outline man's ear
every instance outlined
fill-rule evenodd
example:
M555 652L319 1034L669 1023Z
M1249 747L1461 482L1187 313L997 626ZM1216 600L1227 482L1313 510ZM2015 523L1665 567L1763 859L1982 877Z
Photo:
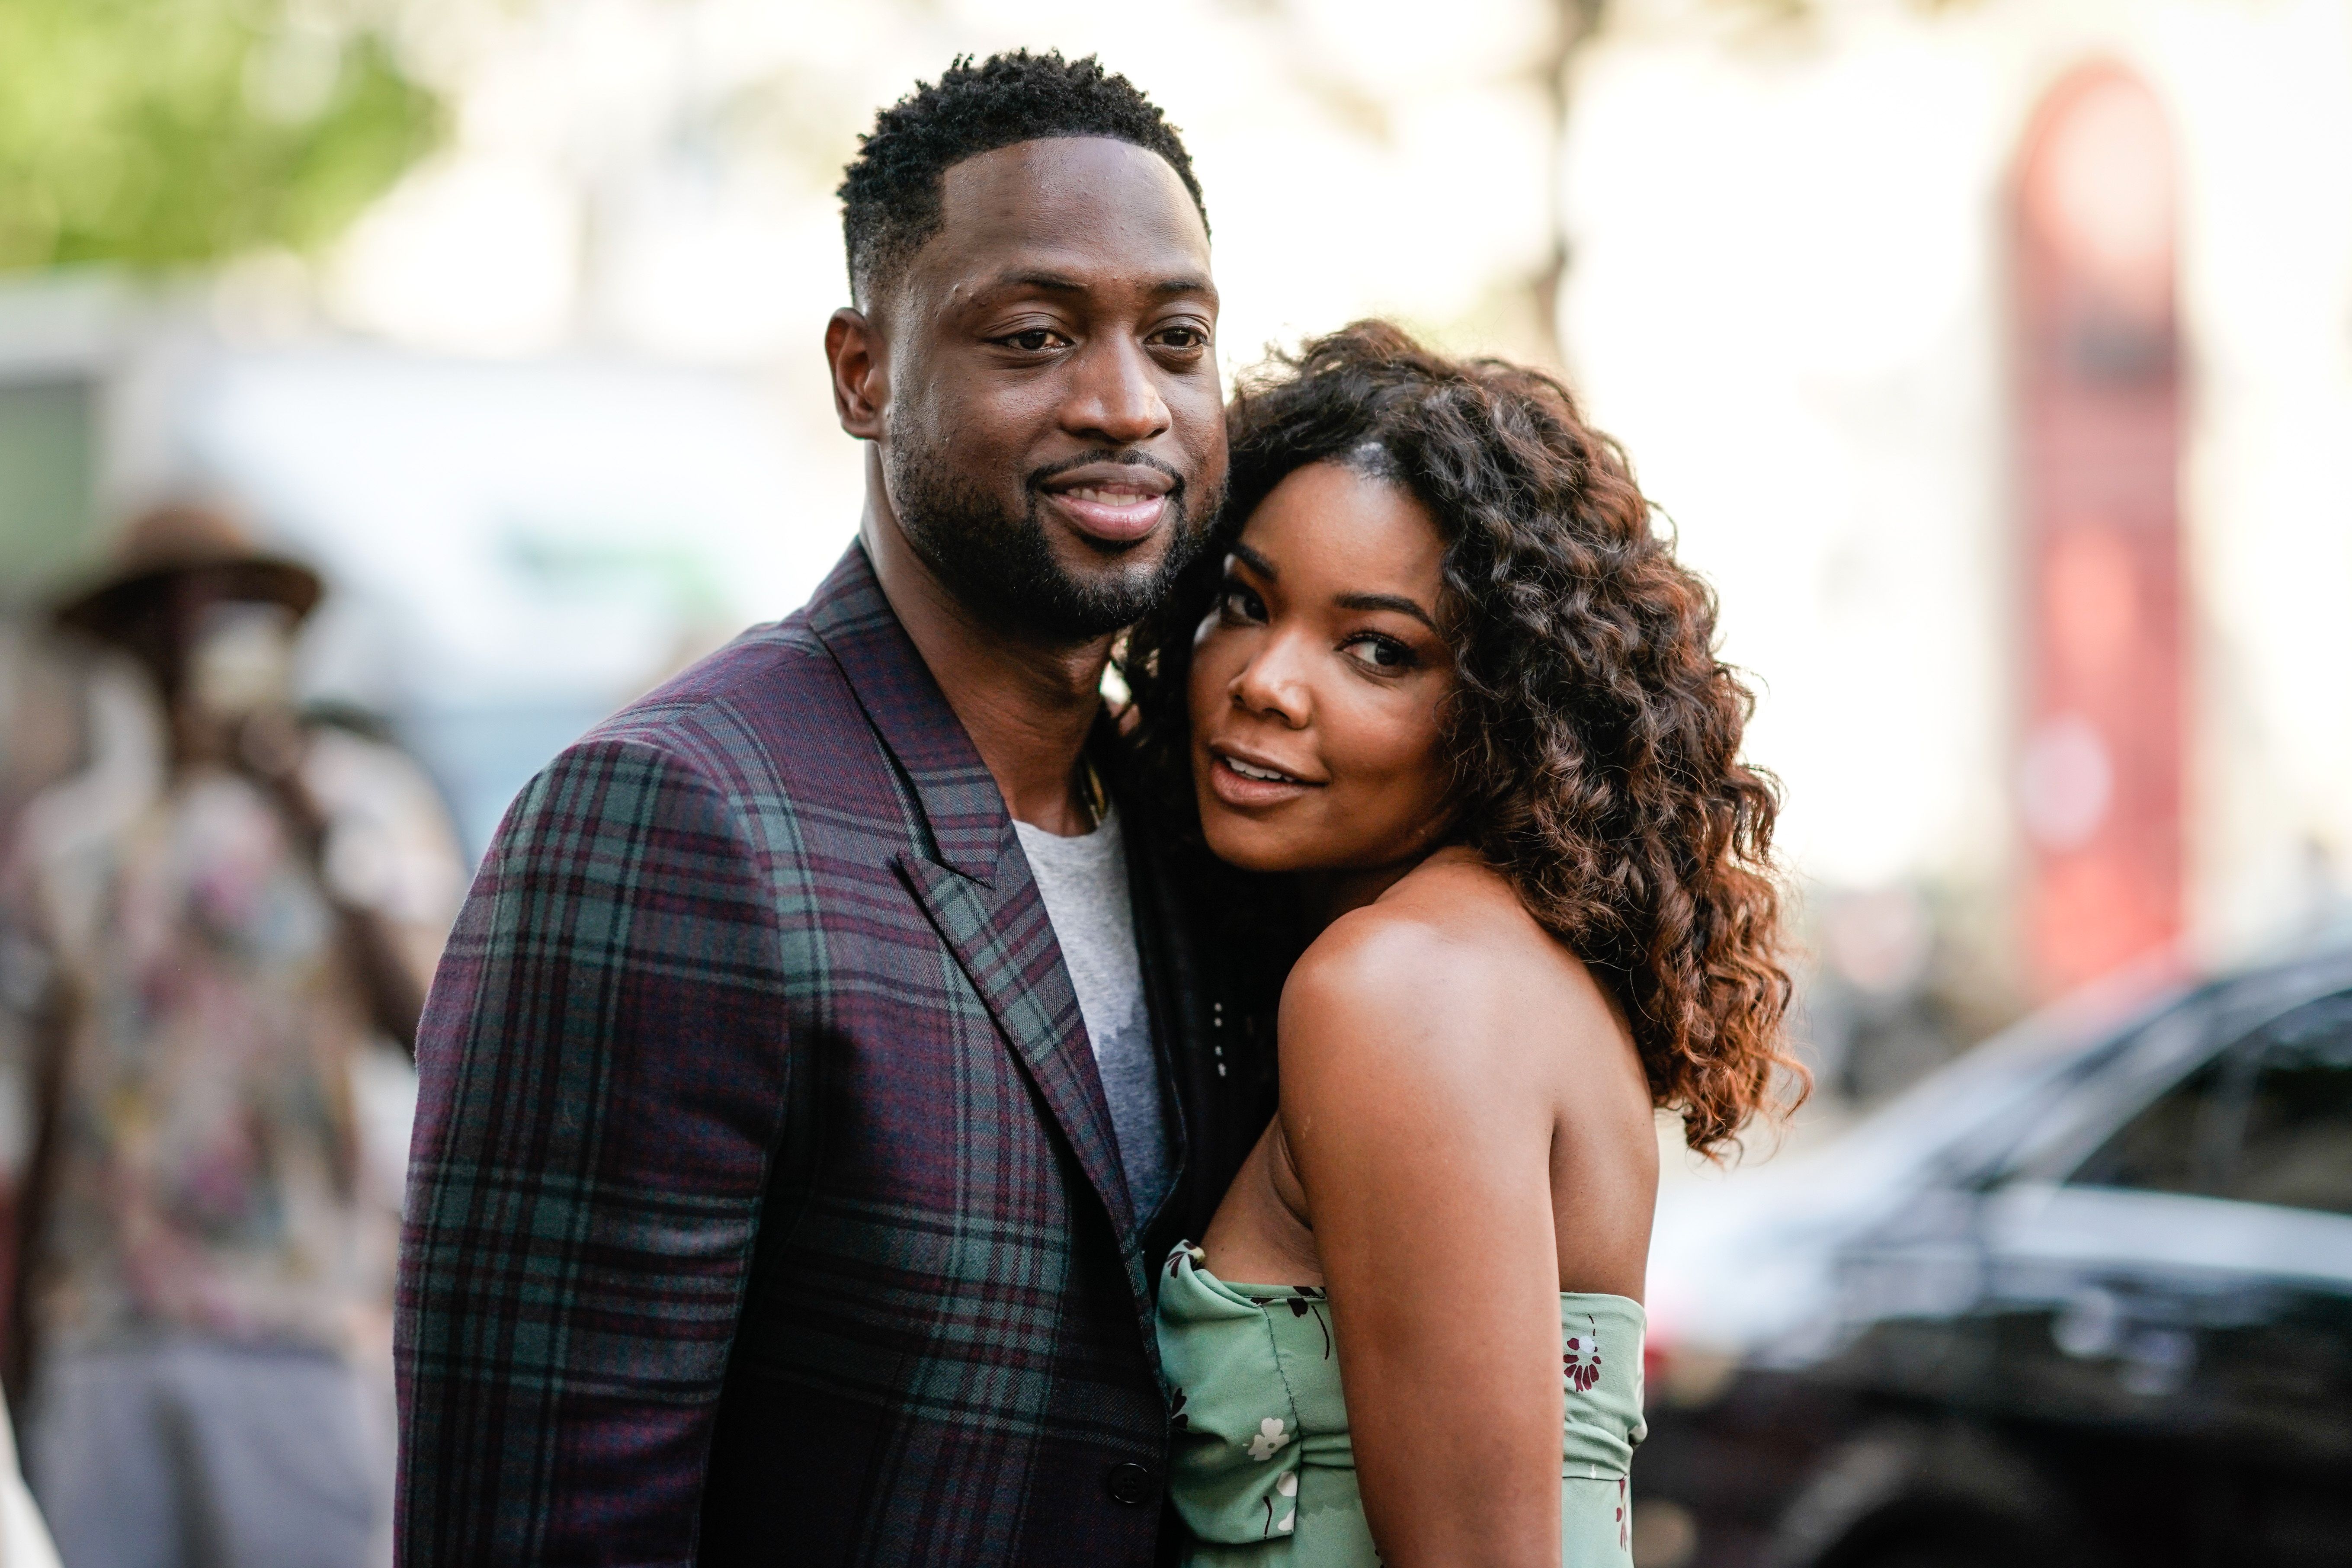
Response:
M837 416L844 431L856 437L867 440L879 439L883 429L882 410L887 395L885 344L877 328L863 312L845 307L834 312L826 328L825 347Z

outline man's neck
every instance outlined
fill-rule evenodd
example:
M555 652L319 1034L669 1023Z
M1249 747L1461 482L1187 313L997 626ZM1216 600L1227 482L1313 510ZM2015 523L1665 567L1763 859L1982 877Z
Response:
M1080 753L1101 707L1100 684L1112 640L1108 636L1073 645L1028 636L978 618L940 580L908 541L886 500L870 498L860 532L882 591L988 767L1013 818L1064 837L1088 831L1095 824L1079 781Z

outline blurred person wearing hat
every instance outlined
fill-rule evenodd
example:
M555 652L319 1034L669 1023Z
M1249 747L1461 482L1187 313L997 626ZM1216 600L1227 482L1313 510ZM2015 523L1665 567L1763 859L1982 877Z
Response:
M404 1076L427 978L461 887L462 867L440 797L407 757L379 741L302 720L293 699L295 635L323 593L313 570L262 550L225 513L175 504L145 513L122 536L112 573L57 607L56 623L111 652L119 678L90 768L33 801L21 818L0 887L6 1002L26 1048L35 1142L21 1193L9 1371L25 1418L26 1466L68 1568L328 1567L366 1562L387 1546L390 1454L366 1368L385 1361L405 1128L386 1127L384 1081Z

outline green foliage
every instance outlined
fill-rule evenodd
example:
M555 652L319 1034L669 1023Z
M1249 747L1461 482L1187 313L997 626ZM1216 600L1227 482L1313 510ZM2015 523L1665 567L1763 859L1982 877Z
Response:
M311 249L332 236L438 139L444 116L434 96L403 74L381 32L304 0L0 0L0 269L106 260L150 268L199 263L267 245Z

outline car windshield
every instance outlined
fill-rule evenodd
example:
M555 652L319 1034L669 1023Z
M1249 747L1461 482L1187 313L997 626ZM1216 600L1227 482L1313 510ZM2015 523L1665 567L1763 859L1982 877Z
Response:
M1822 1150L1820 1158L1835 1160L1841 1183L1860 1183L1874 1186L1934 1172L1955 1177L1982 1168L2006 1149L2055 1088L2093 1070L2182 1002L2184 989L2142 973L2131 975L2036 1014L1953 1060L1862 1120L1852 1130Z

